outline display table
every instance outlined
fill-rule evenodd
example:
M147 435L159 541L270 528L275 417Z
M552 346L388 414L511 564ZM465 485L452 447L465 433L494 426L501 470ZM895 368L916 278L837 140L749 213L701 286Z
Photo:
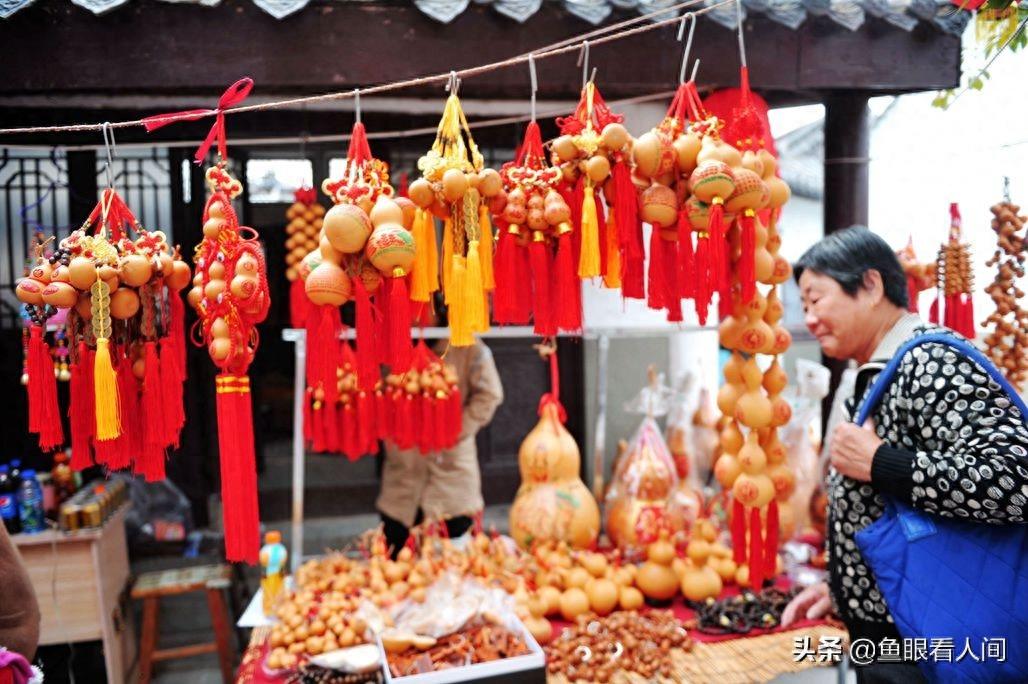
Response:
M41 614L40 646L83 641L102 640L108 682L124 682L135 657L136 644L131 619L123 614L121 601L129 576L129 568L125 528L125 519L128 505L123 505L109 517L102 526L68 533L50 530L30 535L23 534L13 535L12 539L20 553L35 591Z

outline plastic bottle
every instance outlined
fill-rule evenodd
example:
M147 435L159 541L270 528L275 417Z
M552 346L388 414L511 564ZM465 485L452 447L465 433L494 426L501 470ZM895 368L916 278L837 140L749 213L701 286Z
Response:
M28 469L21 473L22 481L17 490L17 496L22 532L28 534L40 533L46 528L42 498L42 492L34 470Z
M265 534L265 544L261 549L259 558L262 568L261 586L263 593L262 608L266 616L272 615L284 587L284 583L288 553L285 547L281 542L281 533L277 531L270 531Z
M3 524L9 534L18 534L21 530L20 518L14 484L9 474L9 465L0 465L0 518L2 518Z
M12 459L10 462L10 476L15 490L17 490L21 483L22 479L21 463L20 459Z
M51 482L54 488L55 498L55 507L59 508L61 504L71 497L75 492L74 474L68 463L68 455L62 452L56 455L54 461L55 463L51 472Z

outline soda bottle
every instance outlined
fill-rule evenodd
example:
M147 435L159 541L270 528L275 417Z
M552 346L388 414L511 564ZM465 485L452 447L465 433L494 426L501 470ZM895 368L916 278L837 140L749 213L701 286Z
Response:
M21 473L22 481L17 490L17 496L22 532L28 534L41 533L45 528L45 520L43 508L42 492L34 470L28 469Z
M3 524L9 534L18 534L21 530L20 520L14 484L9 475L9 466L0 464L0 518L2 518Z
M75 489L74 474L68 463L68 455L62 452L55 456L55 464L51 472L51 482L54 488L55 496L55 507L57 508L75 493Z
M21 483L22 478L21 463L20 459L12 459L10 462L10 476L15 490L16 492Z
M263 593L262 607L265 615L269 616L273 614L277 602L284 588L285 568L288 555L287 550L281 542L281 533L277 531L270 531L265 534L265 543L260 552L259 558L262 568L261 586Z

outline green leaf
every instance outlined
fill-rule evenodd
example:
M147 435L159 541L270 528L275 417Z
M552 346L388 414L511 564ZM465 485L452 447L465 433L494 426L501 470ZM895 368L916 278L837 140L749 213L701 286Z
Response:
M970 88L978 91L982 90L984 86L984 82L982 78L976 76L970 80L969 85Z

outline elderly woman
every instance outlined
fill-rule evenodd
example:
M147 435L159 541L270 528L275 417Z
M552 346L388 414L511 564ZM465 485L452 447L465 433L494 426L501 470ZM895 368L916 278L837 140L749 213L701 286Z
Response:
M902 642L871 571L857 547L854 535L883 515L886 494L929 513L985 523L1024 523L1028 482L1028 432L1018 411L978 364L935 342L906 352L893 382L867 424L859 426L845 420L831 431L826 442L831 464L827 482L828 510L827 538L829 581L808 587L787 607L782 620L786 626L798 619L821 617L834 608L854 639L867 638L877 643L886 637ZM829 357L856 361L858 365L854 394L843 403L845 417L850 418L873 380L902 344L918 334L943 330L923 323L916 314L907 313L907 284L896 255L882 239L865 228L854 227L831 234L809 249L795 266L807 326ZM922 681L922 676L912 663L878 664L858 669L858 681Z

